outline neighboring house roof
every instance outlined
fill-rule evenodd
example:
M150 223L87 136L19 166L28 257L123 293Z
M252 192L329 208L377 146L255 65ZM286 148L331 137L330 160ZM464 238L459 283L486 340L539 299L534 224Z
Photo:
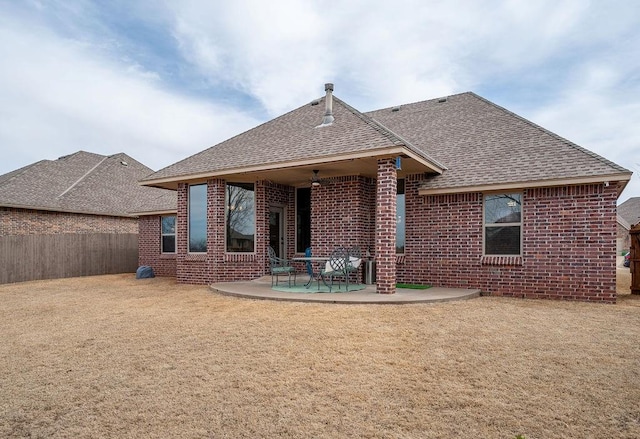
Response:
M640 223L640 197L634 197L627 200L623 203L617 207L617 211L618 215L622 217L628 224L633 225Z
M177 197L175 192L138 185L139 180L154 171L123 153L108 156L81 151L54 160L43 160L0 176L0 206L19 208L116 216L134 216L131 212L176 210Z
M249 175L265 169L291 169L323 163L337 167L347 159L389 156L394 152L421 164L402 171L424 173L425 177L420 189L420 194L460 192L507 188L575 184L610 181L620 183L618 190L622 190L631 176L630 171L472 93L468 92L452 96L362 113L334 97L333 114L336 120L329 126L317 127L321 121L326 97L308 104L154 173L143 180L143 184L174 188L178 181L201 181L209 177L232 175L236 176ZM374 160L367 163L370 172L376 168ZM358 172L357 165L346 171ZM271 178L263 173L262 178Z
M628 221L627 221L622 217L618 214L617 217L617 221L623 228L627 230L627 231L631 229L631 226Z

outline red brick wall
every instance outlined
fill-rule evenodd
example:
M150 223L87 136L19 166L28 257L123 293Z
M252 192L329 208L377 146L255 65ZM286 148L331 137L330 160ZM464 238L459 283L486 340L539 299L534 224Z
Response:
M295 187L281 185L269 182L264 182L266 201L266 214L264 218L266 222L266 233L263 252L262 254L266 254L266 249L269 243L269 206L285 207L285 214L286 256L287 258L291 258L295 253L295 223L296 219L295 204ZM268 259L264 257L265 271L268 265Z
M369 248L373 253L374 247L375 205L375 180L358 176L350 176L338 178L319 187L313 187L311 193L311 237L313 253L320 256L329 256L332 250L339 246L347 247L359 246L364 254Z
M222 282L254 279L263 275L266 269L265 261L268 238L268 209L266 202L266 191L265 182L256 182L255 187L256 221L255 238L255 252L249 253L225 253L226 247L224 196L226 185L225 181L220 180L222 193L210 198L210 203L216 203L219 209L218 214L223 216L216 223L214 235L219 243L217 248L215 276L213 278L215 282ZM259 215L266 210L267 215ZM208 229L212 231L211 221Z
M268 271L267 253L269 226L269 204L287 205L287 252L293 255L295 234L295 216L294 203L295 193L293 188L260 181L255 184L256 218L256 253L226 253L225 220L225 180L212 179L207 182L207 197L208 201L207 214L207 254L188 254L188 185L180 184L178 188L178 207L176 227L177 237L176 276L178 282L196 284L253 279L265 275Z
M212 234L215 230L209 229L212 223L212 219L218 219L213 215L217 210L215 205L208 205L207 212L208 229L207 242L207 253L202 254L198 253L188 253L188 201L189 185L185 183L179 183L177 194L178 195L176 225L176 278L179 283L198 284L205 284L213 282L212 267L212 262L209 257L209 254L215 254L215 242L216 236ZM220 180L209 180L207 183L207 198L209 204L215 193L221 190L224 201L224 182L222 182L222 189L220 189Z
M398 264L398 280L404 282L428 283L436 286L478 288L493 295L533 298L568 299L588 301L616 302L615 282L616 194L614 186L592 185L523 190L523 256L510 258L482 257L482 211L483 195L479 193L418 197L417 193L418 179L406 179L407 242L405 264Z
M0 207L0 236L19 235L46 235L72 233L79 234L108 233L138 233L138 218L117 217L70 213Z
M571 299L590 301L615 302L616 191L613 186L593 185L523 190L523 257L482 257L482 216L483 194L473 193L422 197L417 194L421 176L409 176L406 180L406 253L403 263L397 264L396 280L400 282L423 283L446 287L478 288L492 295L534 298ZM293 188L260 181L256 185L256 211L265 213L256 217L256 254L225 254L224 215L224 180L210 180L208 192L209 205L208 253L203 255L187 254L187 185L179 185L178 194L176 276L179 282L204 284L219 281L249 280L267 273L266 247L268 243L268 205L287 205L287 249L289 257L294 253L295 215ZM315 255L328 255L335 246L359 246L364 250L374 247L374 226L376 207L376 182L362 177L352 176L337 179L312 190L312 244ZM159 255L159 217L155 221L150 218L141 227L141 251L155 248ZM145 241L150 234L155 240Z
M278 205L286 207L286 218L287 254L292 255L294 251L295 227L295 192L293 187L284 186L265 181L257 181L255 186L256 219L255 242L255 252L249 253L226 253L224 194L226 183L222 180L215 180L216 188L209 192L208 247L207 259L211 267L211 275L207 282L222 282L255 279L268 273L267 247L269 242L269 205Z
M269 240L269 205L286 206L286 218L287 254L290 258L295 252L295 188L264 181L256 182L256 252L243 254L225 254L224 206L224 194L225 182L221 180L208 180L208 229L207 254L187 254L187 209L188 186L181 184L178 189L177 242L177 265L176 274L178 282L204 284L215 282L253 279L268 273L267 247ZM341 178L312 191L312 244L316 255L327 255L337 246L360 246L363 251L374 248L375 201L375 180L353 176ZM336 220L342 226L337 230L333 227Z
M147 265L152 267L156 276L176 276L176 254L161 254L161 216L157 215L152 216L142 216L139 220L139 238L138 242L139 250L139 266Z

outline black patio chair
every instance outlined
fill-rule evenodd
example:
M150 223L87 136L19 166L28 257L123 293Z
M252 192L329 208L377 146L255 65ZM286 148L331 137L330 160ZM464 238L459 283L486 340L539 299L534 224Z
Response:
M348 251L344 248L340 247L334 250L324 269L320 270L320 276L318 280L318 289L319 287L319 281L322 280L329 288L329 293L332 290L334 277L345 277L346 289L348 292L348 270L347 268L349 261ZM329 283L325 282L328 277ZM340 282L337 287L340 289Z
M268 250L270 264L271 280L271 286L275 285L274 284L274 277L276 286L278 285L278 280L279 276L288 276L288 284L291 288L291 276L293 273L294 279L294 286L296 279L296 271L294 267L290 265L288 261L284 258L277 257L274 249L269 245Z

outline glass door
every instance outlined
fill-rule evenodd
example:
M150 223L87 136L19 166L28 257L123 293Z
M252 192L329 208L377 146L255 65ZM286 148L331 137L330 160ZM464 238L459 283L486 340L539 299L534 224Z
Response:
M271 206L270 208L269 227L269 245L275 250L277 257L285 257L285 246L284 207Z

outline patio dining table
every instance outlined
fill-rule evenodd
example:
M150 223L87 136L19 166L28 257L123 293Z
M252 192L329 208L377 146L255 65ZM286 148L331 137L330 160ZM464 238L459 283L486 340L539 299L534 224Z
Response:
M306 257L293 257L291 261L306 262L311 262L311 269L309 273L309 279L305 286L308 289L315 278L316 272L313 268L313 262L320 263L323 267L330 258L328 257L324 257L312 256ZM326 283L323 278L323 282L326 286ZM317 271L319 276L320 270Z
M306 262L312 262L310 263L316 262L320 263L320 269L316 272L313 268L313 264L308 272L309 272L309 279L305 286L307 288L309 288L312 282L319 276L323 267L327 271L331 270L327 262L331 259L330 257L306 256L304 257L293 257L291 261ZM351 256L349 259L349 265L357 270L363 259ZM325 286L329 287L326 282L322 276L321 278Z

